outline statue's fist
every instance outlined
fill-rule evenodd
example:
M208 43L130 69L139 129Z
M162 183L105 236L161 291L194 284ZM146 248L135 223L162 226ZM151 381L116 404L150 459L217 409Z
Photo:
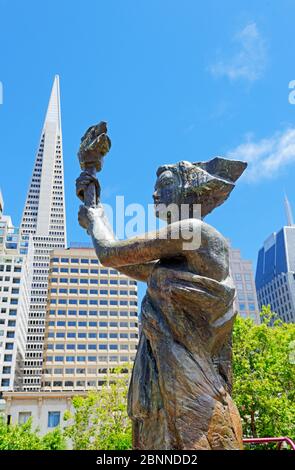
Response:
M85 195L86 191L90 184L94 184L96 189L97 198L99 199L100 195L100 186L98 180L86 171L83 171L80 175L76 180L76 193L79 198L82 202L85 202Z

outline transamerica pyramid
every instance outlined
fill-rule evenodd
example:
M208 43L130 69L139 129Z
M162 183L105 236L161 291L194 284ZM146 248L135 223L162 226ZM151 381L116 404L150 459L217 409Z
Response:
M40 390L41 381L45 323L48 287L49 257L50 251L56 248L64 248L66 244L66 229L62 140L59 77L55 76L50 98L37 152L32 176L22 217L21 229L24 234L32 234L35 248L29 318L25 360L23 374L23 391L36 391Z

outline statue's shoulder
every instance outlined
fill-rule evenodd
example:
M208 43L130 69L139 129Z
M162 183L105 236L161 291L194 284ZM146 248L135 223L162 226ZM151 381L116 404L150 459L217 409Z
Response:
M227 239L215 228L211 225L202 220L199 221L201 227L202 233L214 238L215 238L221 241L227 246L229 246L229 243Z

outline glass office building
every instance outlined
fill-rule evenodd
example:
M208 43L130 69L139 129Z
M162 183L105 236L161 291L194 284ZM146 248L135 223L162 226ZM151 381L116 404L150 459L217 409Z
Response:
M285 198L286 211L287 213L288 225L284 226L280 231L272 233L269 238L265 241L263 247L259 250L258 257L255 282L257 291L259 306L266 305L270 305L272 310L285 322L295 322L295 227L293 220L289 203Z

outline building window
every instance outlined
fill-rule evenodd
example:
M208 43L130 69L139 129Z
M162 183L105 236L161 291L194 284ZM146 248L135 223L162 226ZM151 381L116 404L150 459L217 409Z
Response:
M31 417L32 413L30 412L19 412L18 417L18 424L20 424L21 425L26 423Z
M66 362L75 362L75 356L67 356L66 358Z
M63 362L64 359L63 356L55 356L55 358L54 358L56 362Z
M52 411L48 412L48 428L53 428L59 425L60 421L60 412L58 411Z
M10 381L9 379L2 379L1 382L1 386L4 387L9 387Z

